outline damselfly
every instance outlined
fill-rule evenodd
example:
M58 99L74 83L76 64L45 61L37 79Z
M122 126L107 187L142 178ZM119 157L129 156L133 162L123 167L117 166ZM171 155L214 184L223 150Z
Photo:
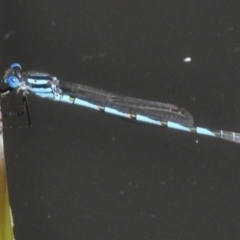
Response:
M107 113L113 114L122 117L141 122L149 123L154 125L167 127L175 129L219 138L238 143L240 143L240 133L218 130L213 130L201 127L194 126L193 117L189 112L182 108L177 107L176 105L146 100L130 97L115 94L87 86L79 84L60 81L57 77L42 72L22 71L20 64L14 63L6 71L2 81L6 84L6 89L2 91L2 95L4 95L14 91L22 92L23 100L23 105L28 117L28 126L31 127L31 121L28 107L27 96L28 93L32 93L40 97L52 99L53 100L67 103L86 107Z

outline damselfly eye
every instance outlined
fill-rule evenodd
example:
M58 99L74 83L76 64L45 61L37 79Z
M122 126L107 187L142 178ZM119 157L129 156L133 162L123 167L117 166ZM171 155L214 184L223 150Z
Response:
M9 87L14 89L18 87L20 84L20 83L18 78L14 76L9 76L7 79L6 83L7 83Z

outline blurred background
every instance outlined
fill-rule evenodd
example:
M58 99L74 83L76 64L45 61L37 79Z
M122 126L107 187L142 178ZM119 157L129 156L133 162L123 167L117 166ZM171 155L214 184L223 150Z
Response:
M14 217L15 240L116 239L167 239L240 239L239 201L240 177L240 145L212 138L131 122L83 108L29 96L29 102L33 125L32 129L4 129L4 139L11 205ZM240 93L240 66L240 1L197 1L193 0L171 1L132 1L79 1L21 0L15 1L3 0L1 4L1 75L12 62L19 62L24 70L36 70L50 73L65 81L79 83L125 95L175 104L191 112L197 126L240 132ZM4 125L18 124L25 119L4 119ZM21 97L17 96L12 107L20 105ZM3 106L10 105L10 97L3 99Z

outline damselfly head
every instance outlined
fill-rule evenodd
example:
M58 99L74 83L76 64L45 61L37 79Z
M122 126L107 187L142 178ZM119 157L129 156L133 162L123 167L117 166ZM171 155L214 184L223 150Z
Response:
M18 88L20 86L20 82L22 82L22 76L21 65L17 63L12 63L14 64L11 64L10 68L6 70L3 78L3 82L11 88L14 89Z

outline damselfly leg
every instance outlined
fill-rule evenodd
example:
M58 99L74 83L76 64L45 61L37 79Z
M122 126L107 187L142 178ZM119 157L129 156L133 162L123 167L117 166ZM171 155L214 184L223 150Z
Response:
M18 116L24 116L25 114L27 115L27 119L28 121L27 125L21 126L9 126L9 128L30 128L31 126L31 119L30 115L29 106L26 94L24 93L23 92L22 99L21 110L19 111L10 111L7 109L8 110L3 110L3 118L7 117ZM1 94L1 96L4 96L11 92L11 90L9 87L8 89L2 90L2 89L0 90ZM12 99L13 101L13 98Z

